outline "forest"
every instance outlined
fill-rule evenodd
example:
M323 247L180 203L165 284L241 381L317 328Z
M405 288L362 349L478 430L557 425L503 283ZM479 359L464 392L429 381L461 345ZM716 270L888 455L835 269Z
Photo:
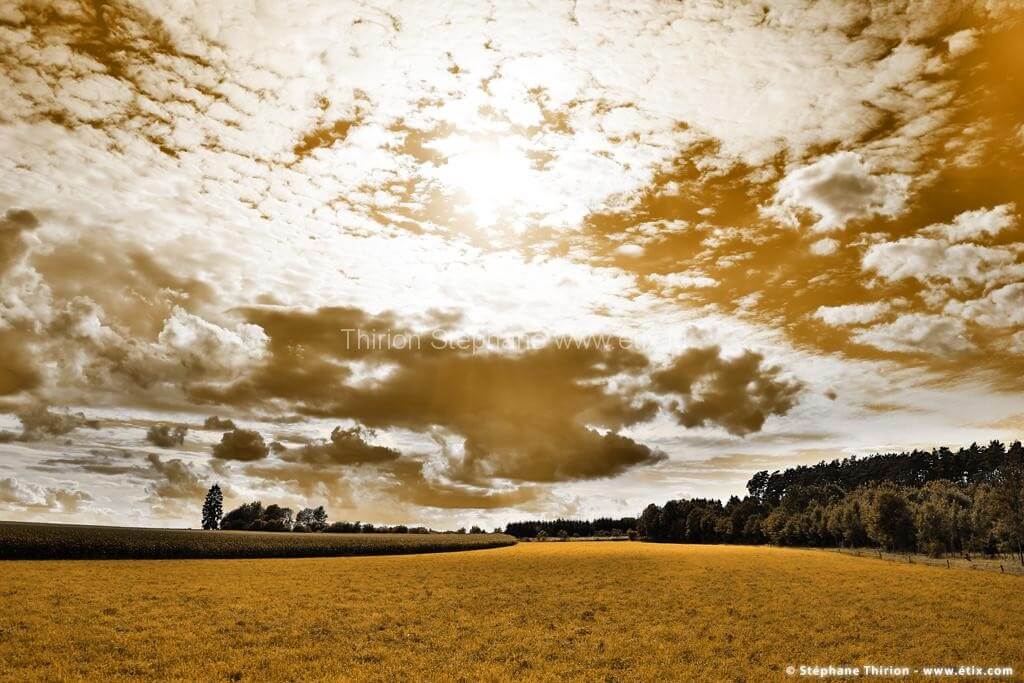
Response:
M1024 565L1024 448L1019 441L1008 446L996 440L983 447L976 444L955 451L945 448L854 457L772 472L760 471L748 481L746 497L732 496L728 501L700 498L674 500L647 506L636 520L635 533L641 540L686 543L725 543L831 547L877 547L892 551L919 552L937 556L951 553L1012 554ZM506 533L520 537L545 530L548 537L563 530L569 535L593 535L596 522L557 520L553 522L519 522L506 526ZM629 517L619 521L622 529Z

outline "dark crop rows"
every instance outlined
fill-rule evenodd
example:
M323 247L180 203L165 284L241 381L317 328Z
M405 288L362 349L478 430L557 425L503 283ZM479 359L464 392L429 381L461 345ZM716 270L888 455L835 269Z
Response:
M337 534L182 530L0 522L0 559L182 559L205 558L281 558L425 553L492 548L513 545L516 539L502 534Z

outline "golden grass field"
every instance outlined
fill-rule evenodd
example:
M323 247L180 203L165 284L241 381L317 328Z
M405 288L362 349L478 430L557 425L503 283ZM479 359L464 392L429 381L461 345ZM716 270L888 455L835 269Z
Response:
M106 679L145 677L210 680L416 679L757 680L784 678L787 664L970 665L1024 667L1024 577L910 565L796 549L583 542L547 542L452 554L306 559L120 561L0 561L0 677L19 680Z

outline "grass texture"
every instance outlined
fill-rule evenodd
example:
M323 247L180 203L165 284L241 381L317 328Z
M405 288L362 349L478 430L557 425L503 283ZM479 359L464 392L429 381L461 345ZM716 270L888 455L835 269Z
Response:
M501 547L515 543L514 537L498 534L354 534L187 530L0 522L0 559L179 559L316 557L362 555L424 553Z
M383 557L249 560L0 562L0 677L19 680L113 680L139 677L186 680L737 680L782 680L788 665L963 665L1024 666L1022 577L924 566L795 549L626 543L527 543L483 552Z

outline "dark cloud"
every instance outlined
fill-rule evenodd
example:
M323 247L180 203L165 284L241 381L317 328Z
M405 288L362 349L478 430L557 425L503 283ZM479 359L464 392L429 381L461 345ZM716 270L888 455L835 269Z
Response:
M183 445L188 428L184 425L174 425L160 424L153 426L147 430L146 439L151 443L159 447L166 448L170 448Z
M209 430L220 431L234 430L236 427L235 423L230 419L223 419L218 416L211 416L206 418L203 425L203 429Z
M73 455L57 458L48 458L41 461L36 465L32 465L28 469L47 472L66 472L70 470L101 475L121 477L127 475L137 477L145 477L146 473L139 467L136 455L129 451L117 449L105 450L93 449L86 455Z
M31 335L22 330L19 325L0 325L0 355L3 359L0 369L0 396L16 394L37 387L40 381L40 376L27 350ZM6 274L18 264L27 251L23 233L33 230L39 226L39 222L35 215L29 211L13 209L7 211L0 221L0 287ZM0 296L0 310L4 302L5 296Z
M340 119L332 122L322 124L305 134L292 148L297 161L312 154L318 149L329 148L338 142L344 142L354 121Z
M687 427L694 427L712 424L720 426L735 435L743 435L760 430L769 415L785 415L795 404L802 385L799 381L782 378L778 368L762 365L762 355L748 351L732 359L724 359L718 346L690 349L679 356L666 368L651 374L653 387L661 393L681 395L684 402L674 402L671 409L679 423Z
M269 449L260 433L252 430L236 429L222 435L221 442L213 446L213 458L224 460L251 461L265 459L269 453Z
M7 211L0 221L0 276L2 276L21 259L26 252L26 248L23 237L23 233L33 230L39 226L39 222L36 216L29 211L25 210L12 209Z
M17 439L25 441L36 441L51 437L65 435L81 427L96 429L100 426L97 420L87 419L83 413L57 412L51 411L49 407L41 404L37 404L16 413L22 425L22 432Z
M26 350L28 340L27 336L15 330L0 330L0 355L4 360L0 367L0 395L11 395L32 389L38 386L40 382L40 375Z
M200 499L205 495L207 488L201 478L192 470L190 466L180 459L171 459L163 461L155 454L147 454L147 460L156 480L147 489L151 495L163 499Z
M350 329L388 331L394 336L416 334L390 314L372 315L353 308L329 308L311 311L262 307L245 310L248 321L261 326L270 337L268 359L245 379L231 385L196 388L197 399L254 407L285 400L299 412L310 416L354 419L369 427L402 428L425 432L437 427L464 439L466 457L452 472L474 484L493 477L520 481L545 482L613 476L634 466L658 462L666 456L618 434L619 429L654 417L658 404L638 398L636 390L613 385L612 377L639 374L648 367L647 357L619 343L564 339L516 353L484 352L431 344L429 336L414 348L354 344ZM384 378L370 383L350 383L352 360L389 369ZM330 452L343 452L354 447L348 440L335 445L310 451L307 459L331 460Z
M633 467L658 463L668 458L664 453L612 432L601 434L594 430L570 424L550 424L548 429L523 430L513 421L494 419L473 432L465 441L465 458L455 472L468 482L483 482L490 478L500 478L534 482L555 482L616 476Z
M380 464L398 459L402 455L396 450L381 446L371 445L368 441L376 436L375 431L357 425L347 429L336 427L332 432L328 441L305 445L300 448L284 451L282 457L287 461L318 465L343 465Z
M110 235L97 234L81 234L73 241L61 242L45 252L35 254L28 260L45 279L55 301L72 302L82 297L100 307L107 325L113 324L141 340L156 338L176 306L184 306L194 311L213 299L215 293L209 285L197 279L176 275L172 270L184 269L186 256L176 255L177 263L166 263L158 256L125 244L112 243Z

